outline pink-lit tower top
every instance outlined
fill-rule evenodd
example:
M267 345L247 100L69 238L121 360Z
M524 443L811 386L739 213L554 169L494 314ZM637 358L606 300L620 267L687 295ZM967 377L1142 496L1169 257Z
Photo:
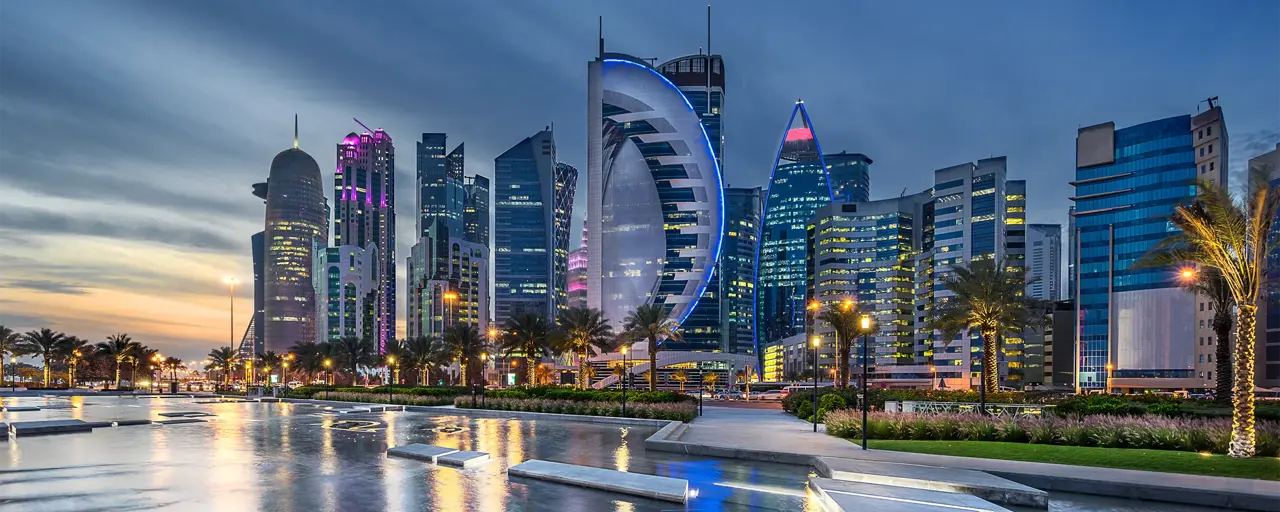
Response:
M337 146L337 164L334 177L334 197L335 203L333 223L334 246L350 245L365 248L374 245L378 252L378 297L375 309L376 338L380 352L384 352L386 341L396 338L395 182L394 147L391 137L381 128L370 131L366 129L362 134L350 133Z
M588 265L587 246L588 232L585 223L582 232L581 247L569 253L567 265L568 273L567 291L568 297L568 307L572 308L579 307L587 307L587 269Z

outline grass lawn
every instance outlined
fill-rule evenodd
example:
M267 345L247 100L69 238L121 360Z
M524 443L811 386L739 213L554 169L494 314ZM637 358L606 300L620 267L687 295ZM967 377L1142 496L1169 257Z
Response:
M1203 455L1193 452L1135 449L1065 446L1017 443L964 441L873 440L869 440L869 448L884 450L968 457L1076 465L1255 479L1280 480L1280 459L1269 457L1258 457L1247 459L1233 459L1223 455Z

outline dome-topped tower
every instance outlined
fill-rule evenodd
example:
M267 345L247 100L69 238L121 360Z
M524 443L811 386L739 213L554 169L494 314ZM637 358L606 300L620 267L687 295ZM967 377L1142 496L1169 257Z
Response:
M327 245L327 209L320 170L315 160L307 153L298 148L296 118L294 147L281 152L273 158L267 183L264 261L265 270L264 349L284 353L296 342L316 340L315 325L317 307L315 262Z

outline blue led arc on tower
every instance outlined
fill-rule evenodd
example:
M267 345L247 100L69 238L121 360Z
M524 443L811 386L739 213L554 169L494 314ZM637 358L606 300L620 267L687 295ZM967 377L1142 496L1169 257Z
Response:
M755 323L756 343L758 347L805 331L806 253L806 223L817 209L832 202L833 195L821 148L803 102L797 102L784 132L772 172L761 222L761 233L756 262L756 300Z

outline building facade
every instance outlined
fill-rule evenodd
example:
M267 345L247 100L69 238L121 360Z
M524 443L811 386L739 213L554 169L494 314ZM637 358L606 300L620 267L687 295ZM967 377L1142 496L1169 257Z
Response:
M756 308L755 315L757 346L763 346L807 331L805 294L807 273L806 224L816 210L831 203L832 193L822 152L803 102L799 100L794 107L783 135L770 180L761 222L762 226L756 261Z
M718 268L722 333L721 351L745 354L760 354L760 347L755 346L755 338L753 334L755 302L755 259L759 238L760 220L763 208L763 192L760 187L748 188L724 188L726 211L726 231Z
M407 261L409 276L407 291L409 317L406 324L409 337L441 337L450 326L464 323L475 326L482 335L489 329L490 277L488 249L483 245L460 238L455 238L444 244L424 238L414 245ZM435 266L437 261L447 261L446 272L439 272ZM434 253L438 247L445 247L445 254Z
M316 261L323 258L323 253L317 254L316 247L326 247L328 238L328 211L319 167L311 156L299 149L295 132L294 147L281 152L273 159L267 183L264 241L264 302L263 349L285 354L294 343L316 339L317 313L320 302L316 294L314 270Z
M1174 266L1139 266L1140 259L1176 229L1167 220L1176 207L1194 201L1197 179L1214 179L1225 185L1227 138L1220 107L1194 116L1183 115L1118 129L1110 122L1079 129L1077 141L1077 165L1075 186L1075 260L1076 312L1079 320L1076 383L1078 389L1193 389L1211 386L1211 377L1198 375L1195 362L1198 351L1212 353L1212 347L1198 348L1196 337L1211 335L1211 312L1196 311L1203 299L1186 292L1178 281L1179 269Z
M491 217L490 212L491 198L490 179L480 175L475 175L464 179L464 188L465 198L463 215L464 229L463 239L487 247L491 247Z
M1271 250L1268 255L1268 271L1263 286L1263 295L1257 315L1257 331L1255 347L1255 381L1257 386L1271 388L1280 386L1280 217L1274 219L1269 239ZM1271 194L1280 193L1280 144L1276 144L1276 149L1248 160L1250 179L1265 179L1269 185Z
M376 325L371 332L380 352L384 351L387 342L396 339L397 285L395 250L396 243L394 146L391 137L380 128L371 133L349 134L337 145L337 168L334 175L333 245L337 247L348 246L358 249L373 246L377 257L381 258L377 266L377 299L374 305Z
M1062 268L1061 264L1062 240L1062 226L1058 224L1029 224L1027 228L1027 256L1029 284L1027 288L1027 296L1044 301L1057 301L1062 299L1061 290Z
M550 130L544 130L520 142L495 159L495 279L494 288L496 321L500 326L517 313L529 312L554 320L557 310L557 300L564 292L565 275L556 276L559 227L562 223L567 231L568 220L558 218L557 209L565 208L557 194L557 177L563 172L557 167L554 136ZM567 246L563 266L567 270ZM572 189L568 194L571 203Z
M552 243L552 291L554 300L553 307L556 315L568 308L568 298L567 287L569 275L568 264L573 208L579 174L577 168L559 161L555 166L554 197L552 212L553 238Z
M720 254L724 228L722 183L716 155L709 135L689 96L641 58L604 52L588 65L588 196L587 229L592 233L588 246L588 305L601 309L616 326L641 304L660 304L676 322L683 324L700 302L709 285ZM663 348L695 350L719 350L719 337L701 342L672 343Z
M870 167L872 160L864 154L841 151L840 153L828 154L823 157L831 184L833 201L847 203L865 202L870 200Z
M873 335L869 337L868 362L874 369L875 378L883 382L924 387L930 377L928 359L915 342L915 256L920 253L924 235L925 206L932 202L932 192L926 191L911 196L857 203L835 203L818 209L809 222L809 251L813 255L808 272L811 286L806 294L810 303L816 302L822 308L838 307L847 299L859 305L873 320ZM818 352L835 356L835 331L828 323L814 319L810 333L825 342ZM853 368L861 368L863 337L855 340L850 363Z
M327 248L323 272L325 283L323 290L323 310L317 334L317 342L335 342L345 337L375 338L378 331L378 305L380 293L380 266L382 262L376 244L371 243L365 248L348 245Z

